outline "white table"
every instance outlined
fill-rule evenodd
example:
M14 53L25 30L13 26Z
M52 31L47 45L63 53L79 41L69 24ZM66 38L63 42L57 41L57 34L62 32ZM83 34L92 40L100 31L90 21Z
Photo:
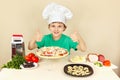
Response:
M70 63L72 62L68 61L68 57L67 57L63 59L53 60L48 60L44 59L40 62L39 63L39 67L38 67L34 69L23 70L22 68L22 70L8 69L2 69L0 72L0 80L120 80L120 78L116 75L112 69L117 68L115 67L117 66L113 65L110 67L97 67L90 63L84 63L90 65L93 69L94 70L94 74L90 75L92 76L84 77L75 77L68 75L64 73L63 69L65 65Z

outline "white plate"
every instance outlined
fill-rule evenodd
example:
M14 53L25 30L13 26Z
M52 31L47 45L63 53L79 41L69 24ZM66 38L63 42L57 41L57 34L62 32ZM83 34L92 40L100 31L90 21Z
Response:
M36 62L32 63L34 64L34 67L26 67L26 68L22 66L24 65L20 65L20 68L23 69L34 69L38 67L38 63L34 63Z

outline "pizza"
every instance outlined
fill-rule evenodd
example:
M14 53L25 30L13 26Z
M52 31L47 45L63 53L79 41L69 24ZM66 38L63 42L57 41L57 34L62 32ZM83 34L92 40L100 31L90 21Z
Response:
M55 47L51 46L53 47L43 47L37 50L39 51L35 52L37 53L37 55L43 58L60 58L68 55L68 51L66 49L59 47Z

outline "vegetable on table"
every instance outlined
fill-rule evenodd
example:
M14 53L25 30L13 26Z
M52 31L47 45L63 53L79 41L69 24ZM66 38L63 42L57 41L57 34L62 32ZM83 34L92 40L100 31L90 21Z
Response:
M37 56L33 56L32 58L32 62L34 62L38 63L39 59Z
M97 61L98 62L96 62L93 64L99 67L102 67L103 66L102 63Z
M20 66L20 65L24 63L25 61L24 57L18 54L14 56L11 61L8 62L2 66L2 68L6 68L17 69L21 69Z
M41 60L33 53L29 53L29 54L25 56L25 60L28 62L36 62L37 63Z
M103 63L104 66L111 66L111 64L110 60L105 60Z
M98 61L104 62L103 61L105 60L105 56L101 54L99 54L98 57Z

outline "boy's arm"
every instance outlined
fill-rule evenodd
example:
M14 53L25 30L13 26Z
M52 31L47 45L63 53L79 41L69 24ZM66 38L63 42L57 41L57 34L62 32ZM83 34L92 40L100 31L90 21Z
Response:
M39 30L37 30L35 34L31 40L30 40L28 44L28 48L29 50L33 50L33 49L37 48L36 40L37 41L41 41L42 37L43 37Z
M82 50L80 51L85 52L87 49L86 45L84 41L80 35L78 37L78 47L77 45L78 50Z
M36 41L37 40L34 39L30 40L28 44L28 48L29 50L33 50L33 49L37 48Z
M75 33L71 34L71 37L74 42L78 42L78 44L77 49L83 52L85 52L87 49L86 45L84 41L78 32L73 32Z

